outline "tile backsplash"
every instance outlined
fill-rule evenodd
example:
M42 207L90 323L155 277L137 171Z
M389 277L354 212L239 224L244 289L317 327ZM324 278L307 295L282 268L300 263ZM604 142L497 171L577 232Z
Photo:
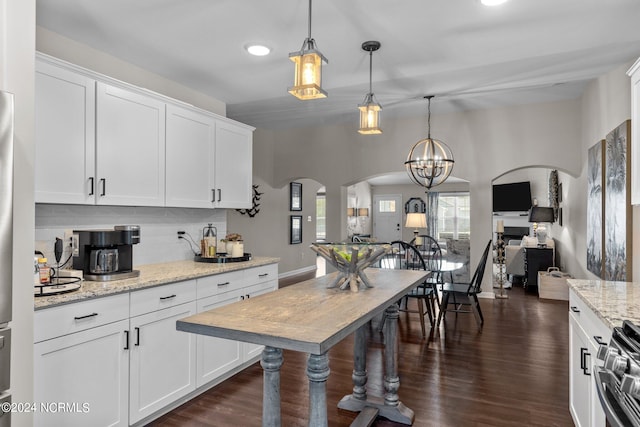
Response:
M227 211L223 209L206 209L99 206L36 204L35 215L35 249L43 252L51 264L55 263L53 249L56 237L63 238L66 230L112 229L114 225L122 225L126 224L139 225L141 230L141 242L133 247L133 266L171 261L191 259L194 254L186 240L177 238L177 231L185 231L191 235L196 244L200 241L203 228L210 222L217 228L219 239L226 235ZM71 253L66 244L62 260L66 260ZM199 248L194 246L194 251Z

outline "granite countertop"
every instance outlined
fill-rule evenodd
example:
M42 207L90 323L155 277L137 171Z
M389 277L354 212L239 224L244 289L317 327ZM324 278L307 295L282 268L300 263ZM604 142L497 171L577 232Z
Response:
M273 257L254 257L249 261L229 263L203 263L187 260L137 266L134 268L140 271L140 277L106 282L83 281L79 290L63 294L50 296L34 297L34 306L36 310L57 305L83 301L92 298L107 296L191 279L271 264L278 263L280 259Z
M597 280L588 280L568 279L567 282L569 286L595 313L609 328L621 326L623 320L629 320L635 323L640 323L640 283Z

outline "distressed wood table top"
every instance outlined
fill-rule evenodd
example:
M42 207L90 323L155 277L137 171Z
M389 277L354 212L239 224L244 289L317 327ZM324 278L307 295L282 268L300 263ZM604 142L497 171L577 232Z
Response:
M325 287L335 279L336 273L292 285L273 292L257 296L185 318L177 321L177 330L265 345L272 347L316 354L322 354L373 317L381 313L427 277L428 271L392 270L369 268L365 272L374 287L354 292Z

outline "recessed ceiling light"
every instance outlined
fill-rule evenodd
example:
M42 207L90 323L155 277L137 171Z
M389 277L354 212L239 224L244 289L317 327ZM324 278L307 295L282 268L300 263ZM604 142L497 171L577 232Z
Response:
M263 45L257 44L249 44L245 46L245 48L251 55L258 56L265 56L269 54L271 50L269 47Z
M495 6L500 5L506 2L508 0L481 0L481 3L486 6Z

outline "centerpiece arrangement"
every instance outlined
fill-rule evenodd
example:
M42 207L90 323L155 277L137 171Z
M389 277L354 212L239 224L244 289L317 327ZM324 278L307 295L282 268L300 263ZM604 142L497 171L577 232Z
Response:
M244 254L244 248L242 235L235 233L228 233L222 241L225 242L225 247L227 255L228 256L236 258L237 257L242 257Z
M391 245L387 244L371 243L311 243L311 249L324 258L340 272L335 279L326 287L331 288L339 286L343 290L348 287L353 292L358 292L361 283L366 288L374 287L369 282L363 270L376 262L386 254L391 251Z

